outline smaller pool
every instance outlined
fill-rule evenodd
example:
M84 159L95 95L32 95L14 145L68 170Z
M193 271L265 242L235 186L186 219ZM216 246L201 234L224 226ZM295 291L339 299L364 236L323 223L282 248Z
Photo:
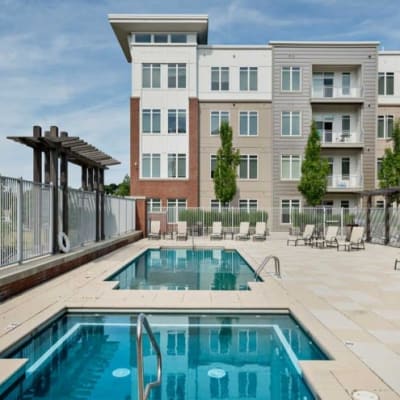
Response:
M161 249L150 249L134 259L106 280L119 282L118 289L141 289L164 290L249 290L248 281L255 281L254 272L237 251L221 249L205 249L163 248Z

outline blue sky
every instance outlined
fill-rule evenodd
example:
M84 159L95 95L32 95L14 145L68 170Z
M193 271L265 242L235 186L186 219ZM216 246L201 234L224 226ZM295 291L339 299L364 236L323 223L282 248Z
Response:
M128 0L0 0L0 175L32 179L32 150L5 138L12 135L31 135L33 125L40 125L44 128L55 125L75 136L79 136L123 163L106 171L106 183L120 182L129 169L129 102L131 82L130 67L124 57L107 19L108 13L200 13L209 15L209 44L264 44L271 40L379 40L386 50L400 50L399 5L397 0L299 0L295 1L283 0ZM71 167L70 186L79 187L79 169Z

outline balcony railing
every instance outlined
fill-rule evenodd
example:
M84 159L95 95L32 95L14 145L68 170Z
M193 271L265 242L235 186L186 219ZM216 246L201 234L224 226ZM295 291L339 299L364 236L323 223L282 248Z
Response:
M332 98L360 98L362 95L362 87L356 87L334 86L325 86L321 87L311 87L311 98L321 98L325 99Z
M363 183L363 179L362 175L345 175L342 174L338 175L334 175L328 176L328 189L357 189L361 188Z
M362 141L362 136L361 132L336 132L328 130L324 130L320 135L322 144L327 144L350 143L361 143Z

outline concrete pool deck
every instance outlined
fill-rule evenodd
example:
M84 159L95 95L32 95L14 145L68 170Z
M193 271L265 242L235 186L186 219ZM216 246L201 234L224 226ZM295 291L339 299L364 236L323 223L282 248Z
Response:
M74 309L96 308L100 309L165 310L250 310L289 309L314 338L334 360L328 361L310 361L301 363L307 381L322 399L350 399L354 390L369 390L385 400L400 399L400 272L393 269L394 259L400 255L400 249L371 244L366 244L366 250L347 252L334 249L319 249L302 246L286 246L287 234L273 233L265 242L224 240L211 242L208 238L195 238L195 246L236 248L255 270L266 255L274 255L280 258L282 279L273 276L273 262L269 263L262 274L264 282L250 284L251 291L220 292L216 291L113 291L114 283L103 280L148 247L191 247L191 240L182 243L171 240L141 240L113 252L19 295L0 304L0 352L56 313L67 308ZM0 381L16 370L16 363L3 360L1 366Z

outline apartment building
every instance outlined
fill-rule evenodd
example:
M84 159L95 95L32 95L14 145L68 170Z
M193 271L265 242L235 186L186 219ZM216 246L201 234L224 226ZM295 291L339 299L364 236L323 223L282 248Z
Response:
M360 205L360 191L377 187L377 172L385 147L392 145L390 140L394 119L400 117L400 69L400 52L378 52L378 42L284 42L272 41L267 45L208 45L208 17L204 15L142 15L118 14L108 17L127 60L132 66L131 119L131 195L147 197L149 209L197 207L217 208L222 206L215 198L212 178L216 154L220 144L218 129L222 121L228 121L233 130L233 143L241 155L237 178L238 191L230 205L248 210L261 209L269 211L271 229L286 229L290 221L290 208L301 207L306 204L297 189L301 173L301 165L312 119L316 122L321 138L321 154L329 161L330 171L324 205L334 207L351 207ZM176 213L171 213L167 222L173 223Z

